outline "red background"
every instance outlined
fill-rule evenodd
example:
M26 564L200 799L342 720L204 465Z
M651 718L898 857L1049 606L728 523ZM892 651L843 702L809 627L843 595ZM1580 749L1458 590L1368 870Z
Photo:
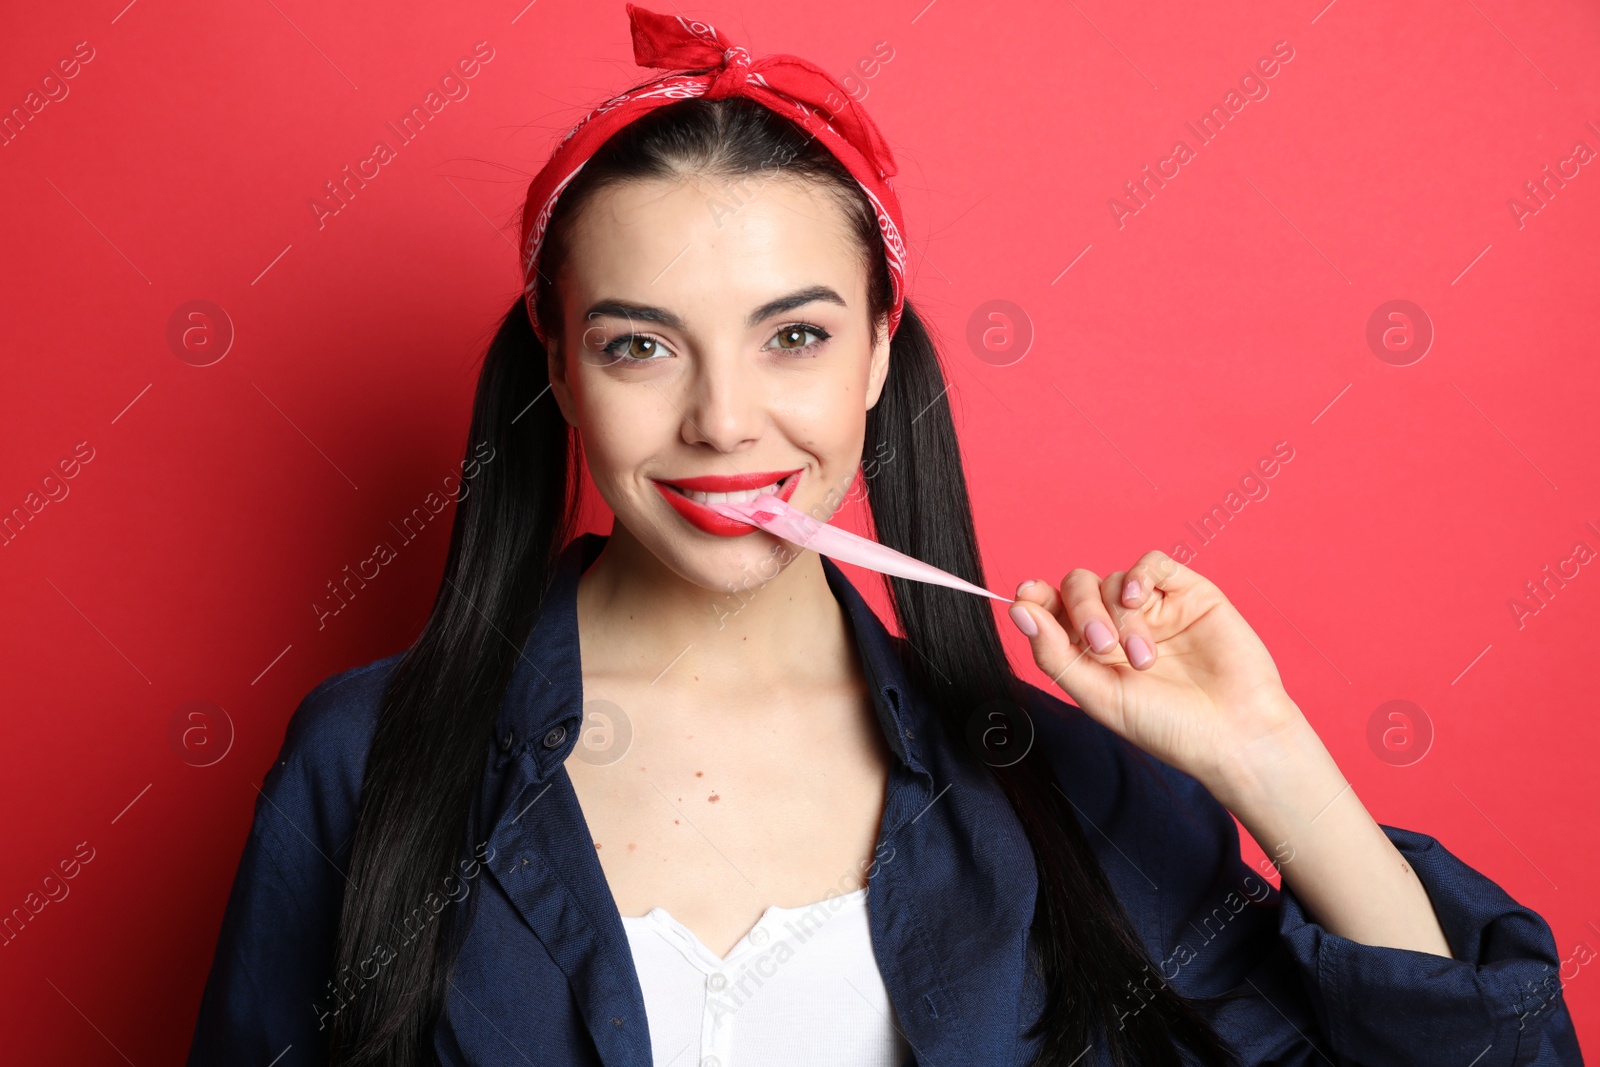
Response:
M912 3L710 4L688 8L759 53L793 51L850 80L897 150L913 260L912 296L942 338L992 587L1087 566L1103 574L1182 542L1263 637L1295 696L1378 821L1428 832L1552 922L1581 1038L1600 1024L1599 882L1592 822L1597 731L1585 685L1600 618L1600 565L1573 556L1577 542L1600 549L1594 329L1600 162L1586 164L1541 204L1523 188L1585 144L1600 151L1600 16L1590 4L1425 0L1405 12L1372 0L1306 0L1226 13L1178 3ZM413 3L111 1L13 10L0 43L0 108L22 107L83 40L94 55L0 146L6 387L0 393L2 513L66 492L6 533L0 556L7 708L0 768L0 914L21 906L83 841L94 857L0 952L0 1027L11 1063L180 1063L256 793L299 697L328 674L403 649L417 634L440 576L448 512L320 631L311 604L458 466L478 356L518 286L515 232L525 182L580 112L636 78L621 3ZM321 228L309 204L482 41L493 53L467 87ZM1435 335L1421 360L1368 345L1368 319L1394 298L1419 305ZM1187 129L1283 40L1294 55L1203 148ZM1120 226L1107 202L1182 137L1196 156ZM173 315L194 299L220 306L234 338L217 362L223 321L169 344ZM1391 699L1415 704L1407 727L1369 744L1368 721ZM1005 332L968 344L993 299L1014 304ZM1205 543L1185 523L1230 504L1238 512ZM1246 477L1281 441L1293 455L1267 479ZM92 459L47 482L81 441ZM1564 566L1540 601L1525 587Z

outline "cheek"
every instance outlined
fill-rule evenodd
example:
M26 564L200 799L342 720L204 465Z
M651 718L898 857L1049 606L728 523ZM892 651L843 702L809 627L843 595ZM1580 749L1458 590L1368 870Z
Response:
M865 423L864 413L845 403L798 413L790 424L794 429L791 436L804 444L827 462L847 461L854 457L845 454L858 447L864 435Z
M632 472L670 444L678 428L675 413L660 392L643 383L622 383L606 380L600 374L585 374L574 391L577 422L587 465L598 486L629 480Z
M783 391L777 419L788 439L811 452L829 466L853 467L858 459L865 434L866 414L864 398L860 382L835 376Z

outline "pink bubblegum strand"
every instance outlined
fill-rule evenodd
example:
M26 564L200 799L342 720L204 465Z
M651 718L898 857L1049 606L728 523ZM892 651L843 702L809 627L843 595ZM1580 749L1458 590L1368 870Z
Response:
M775 495L765 494L749 502L707 503L708 507L727 517L748 523L803 548L809 548L824 555L882 573L989 597L1010 603L1013 599L965 581L954 575L883 545L820 521L793 507Z

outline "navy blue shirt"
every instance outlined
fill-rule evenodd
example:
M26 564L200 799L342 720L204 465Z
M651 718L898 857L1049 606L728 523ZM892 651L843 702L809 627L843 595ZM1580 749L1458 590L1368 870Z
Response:
M1198 781L1143 753L1069 703L1029 686L1034 733L1162 977L1185 995L1245 994L1205 1011L1245 1064L1565 1065L1582 1062L1558 978L1560 960L1547 922L1425 834L1383 826L1428 891L1455 958L1358 943L1328 932L1241 860L1235 821ZM646 1010L625 931L564 763L578 739L583 705L575 597L578 579L606 541L590 533L571 542L501 704L469 840L481 843L438 908L459 907L466 934L433 1042L442 1064L650 1067ZM827 581L848 616L892 762L867 894L872 947L916 1067L1026 1066L1041 1046L1022 1035L1041 1012L1043 987L1024 961L1037 884L1028 839L988 771L955 749L900 665L893 637L838 568L824 558ZM400 654L326 678L303 699L260 791L200 1008L188 1065L297 1067L325 1061L334 946L368 748L384 687Z

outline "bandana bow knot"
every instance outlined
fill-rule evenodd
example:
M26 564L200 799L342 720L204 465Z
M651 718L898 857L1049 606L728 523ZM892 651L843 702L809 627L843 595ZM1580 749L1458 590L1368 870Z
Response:
M704 95L706 99L716 99L736 95L749 80L752 60L747 50L735 45L722 53L723 70L717 76Z
M874 207L894 289L887 330L892 338L902 317L907 259L899 201L891 180L898 170L891 149L868 114L830 74L800 57L777 53L756 59L708 23L652 12L628 2L634 57L638 66L681 71L710 68L710 74L671 74L604 102L571 127L530 185L525 204L522 239L524 291L530 319L541 343L547 343L536 312L539 254L558 196L586 162L616 131L655 108L696 96L711 100L743 95L793 121L815 137L849 170Z

